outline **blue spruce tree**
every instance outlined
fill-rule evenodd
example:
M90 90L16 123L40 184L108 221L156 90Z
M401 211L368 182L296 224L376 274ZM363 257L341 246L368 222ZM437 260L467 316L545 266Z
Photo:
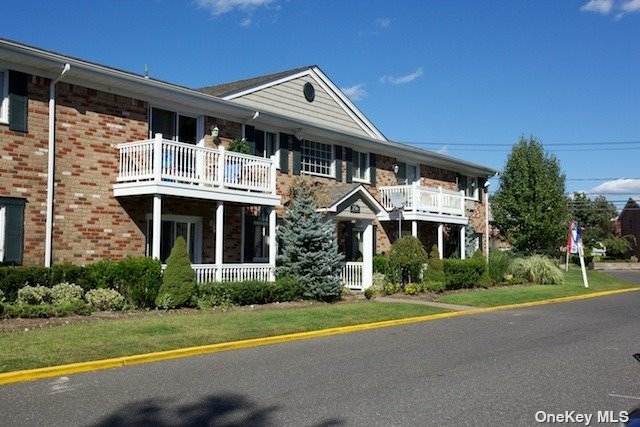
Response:
M283 245L282 253L277 257L278 265L276 272L279 277L294 277L300 279L304 297L327 301L335 301L341 297L342 284L339 276L343 257L338 251L337 241L332 220L328 221L315 209L313 195L309 189L301 186L293 189L292 207L287 212L282 225L279 229L278 235Z

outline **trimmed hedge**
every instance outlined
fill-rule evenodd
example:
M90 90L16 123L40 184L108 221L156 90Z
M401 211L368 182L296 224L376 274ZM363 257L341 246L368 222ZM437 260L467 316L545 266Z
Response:
M147 257L140 257L136 258L127 258L121 261L104 260L85 267L65 264L57 265L50 269L30 266L0 267L0 288L8 302L16 301L18 290L26 285L33 286L44 286L50 288L61 283L73 283L79 286L85 291L100 288L109 288L114 289L123 294L129 305L136 307L152 307L160 285L162 272L160 262Z
M235 282L211 282L198 285L198 306L202 308L217 306L232 305L241 305L262 304L297 300L302 299L303 295L302 287L300 283L297 279L286 277L278 279L274 282L253 281Z
M19 303L13 304L5 304L2 317L9 318L39 318L60 317L72 315L86 315L90 314L92 310L90 305L80 300L77 300L59 304L40 304L36 305Z
M481 286L485 287L487 283L486 269L486 265L483 259L474 258L468 259L444 259L444 265L445 285L447 290L455 289L470 288Z

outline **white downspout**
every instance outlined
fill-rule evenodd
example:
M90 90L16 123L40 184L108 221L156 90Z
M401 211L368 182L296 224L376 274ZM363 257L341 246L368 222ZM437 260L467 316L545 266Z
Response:
M55 79L51 81L49 88L49 120L48 143L48 158L47 181L47 196L45 242L45 267L51 267L52 261L52 245L53 223L54 180L55 160L55 111L56 107L55 96L55 84L71 69L70 64L66 63L60 75Z

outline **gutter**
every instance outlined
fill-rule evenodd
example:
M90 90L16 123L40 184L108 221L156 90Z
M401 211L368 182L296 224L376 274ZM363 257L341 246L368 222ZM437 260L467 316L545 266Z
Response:
M49 268L52 264L52 245L53 223L53 209L55 182L54 178L55 168L55 125L56 119L55 114L56 110L55 91L55 86L71 68L70 64L66 63L59 76L51 81L49 88L49 118L48 141L48 154L47 177L47 193L45 243L45 267Z

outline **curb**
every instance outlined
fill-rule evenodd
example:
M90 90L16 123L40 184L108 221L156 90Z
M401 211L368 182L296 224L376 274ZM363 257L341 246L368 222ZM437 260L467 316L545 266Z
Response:
M120 367L206 354L308 339L409 324L471 315L506 310L558 303L582 300L636 291L640 291L639 287L618 290L598 292L590 294L572 296L493 307L479 308L470 310L449 312L437 314L346 326L312 331L222 343L200 346L107 359L10 372L0 374L0 385L21 382L33 381L37 379L60 376L84 372L102 370Z

